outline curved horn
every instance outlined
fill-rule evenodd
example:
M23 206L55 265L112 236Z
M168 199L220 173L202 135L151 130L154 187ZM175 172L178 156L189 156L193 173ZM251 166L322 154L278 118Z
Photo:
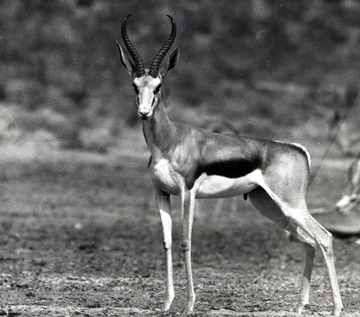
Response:
M126 47L134 62L136 69L135 77L140 77L144 75L145 71L144 64L140 55L136 50L134 46L131 42L127 34L126 27L127 19L133 14L130 14L123 20L121 29L122 35L123 40Z
M163 45L154 58L150 67L149 71L149 75L155 78L158 76L160 65L165 55L166 55L174 41L176 36L176 25L173 19L170 15L167 15L171 21L172 25L172 30L170 35L167 40Z

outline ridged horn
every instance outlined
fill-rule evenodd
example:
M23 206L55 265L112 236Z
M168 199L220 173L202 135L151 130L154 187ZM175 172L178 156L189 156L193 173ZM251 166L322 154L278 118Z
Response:
M145 69L143 61L140 55L137 51L134 46L131 42L127 34L126 27L127 19L133 14L130 14L123 20L121 29L122 35L123 40L126 47L134 62L136 70L135 75L136 77L140 77L144 75L145 73Z
M176 25L173 19L170 15L167 15L171 21L172 25L172 30L170 35L167 40L163 45L154 58L150 67L149 71L149 75L155 78L158 76L160 65L164 57L167 53L172 45L175 39L176 35Z

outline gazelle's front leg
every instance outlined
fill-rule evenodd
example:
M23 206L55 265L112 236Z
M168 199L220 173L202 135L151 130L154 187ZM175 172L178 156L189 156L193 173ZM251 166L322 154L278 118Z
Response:
M195 297L193 281L192 275L191 260L191 241L193 221L194 217L195 197L195 192L185 190L182 194L182 200L183 230L182 251L183 249L185 263L187 280L187 296L186 311L189 312L193 311L195 301Z
M172 221L171 214L170 195L167 194L159 190L156 194L156 199L160 214L163 231L164 246L166 257L166 269L167 273L166 294L163 309L165 311L169 310L175 295L174 291L173 278L172 255Z

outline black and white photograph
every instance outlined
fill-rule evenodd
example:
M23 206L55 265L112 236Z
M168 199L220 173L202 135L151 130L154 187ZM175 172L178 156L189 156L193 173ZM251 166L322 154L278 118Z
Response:
M252 317L325 316L360 317L360 0L354 0L72 0L0 0L0 316L25 317L120 317L137 316Z

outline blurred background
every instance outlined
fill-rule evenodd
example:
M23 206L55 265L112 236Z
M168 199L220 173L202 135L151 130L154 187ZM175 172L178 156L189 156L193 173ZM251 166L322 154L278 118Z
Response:
M106 153L114 149L128 148L130 142L134 150L142 137L135 109L135 101L130 78L119 62L115 41L121 41L120 29L123 18L133 12L127 27L130 37L148 66L171 30L166 14L172 15L177 23L178 33L174 47L180 47L181 53L180 62L165 83L165 97L172 119L212 129L301 142L317 154L327 148L340 123L358 117L360 113L348 115L356 106L360 73L360 2L349 0L309 0L299 1L281 0L173 1L161 0L153 1L55 0L51 1L41 0L24 1L18 0L1 0L0 8L0 142L78 150ZM139 150L146 151L145 142L140 141Z

